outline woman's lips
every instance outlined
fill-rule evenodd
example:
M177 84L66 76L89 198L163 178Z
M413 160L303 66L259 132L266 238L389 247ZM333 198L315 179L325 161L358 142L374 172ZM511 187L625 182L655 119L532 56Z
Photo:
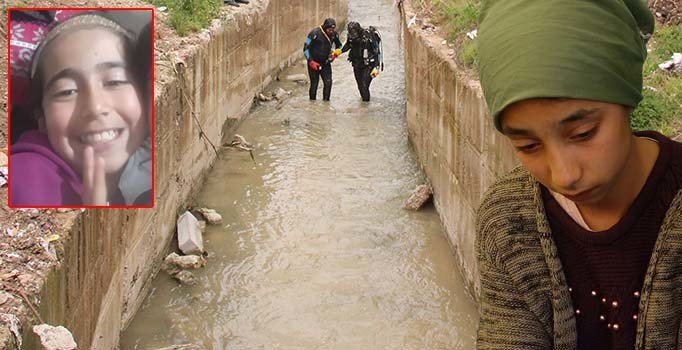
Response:
M570 200L574 202L579 202L584 201L590 198L591 194L593 193L596 188L597 187L594 187L587 190L574 194L563 194L563 196Z
M93 147L94 151L99 153L103 152L107 150L113 145L115 140L119 139L122 133L123 129L109 129L106 130L84 134L79 137L80 142L84 145Z
M110 129L108 130L90 133L85 134L80 137L81 142L87 145L94 145L108 142L116 138L120 135L120 129Z

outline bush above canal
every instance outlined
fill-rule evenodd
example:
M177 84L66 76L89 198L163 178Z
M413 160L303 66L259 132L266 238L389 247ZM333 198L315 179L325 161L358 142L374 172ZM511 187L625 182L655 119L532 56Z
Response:
M220 10L223 5L222 0L152 0L151 2L157 9L162 6L166 7L170 16L169 20L169 24L180 36L184 36L190 33L195 32L201 29L208 27L211 21L219 16Z

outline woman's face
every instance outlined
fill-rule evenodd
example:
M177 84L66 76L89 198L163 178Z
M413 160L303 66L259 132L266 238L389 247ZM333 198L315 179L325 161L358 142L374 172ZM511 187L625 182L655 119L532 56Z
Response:
M506 108L502 116L502 131L510 140L521 162L538 181L548 188L563 195L578 204L598 204L606 198L611 196L613 188L623 188L618 185L623 174L636 170L626 167L632 151L632 136L629 124L630 109L616 104L584 100L566 99L530 99L513 104Z
M131 74L131 69L125 59L123 43L119 36L103 29L81 29L64 35L57 39L46 48L42 62L43 89L42 108L44 114L42 123L54 151L77 172L82 172L84 148L88 145L92 146L96 155L105 160L105 172L110 174L120 171L128 159L143 142L148 133L140 97L140 90Z

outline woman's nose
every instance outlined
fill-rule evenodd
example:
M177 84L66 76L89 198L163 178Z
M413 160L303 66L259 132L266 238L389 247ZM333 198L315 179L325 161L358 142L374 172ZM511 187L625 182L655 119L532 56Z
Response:
M89 118L95 119L103 116L107 116L111 110L110 106L110 102L106 93L102 87L95 83L89 83L83 90L82 99L83 97L83 114Z
M571 190L575 190L577 185L581 178L582 170L579 163L569 151L565 150L562 151L554 152L551 158L550 165L551 179L555 186L560 189Z

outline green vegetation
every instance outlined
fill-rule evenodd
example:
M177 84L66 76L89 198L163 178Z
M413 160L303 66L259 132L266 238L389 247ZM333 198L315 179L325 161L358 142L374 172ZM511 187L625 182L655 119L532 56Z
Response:
M454 41L461 35L475 28L480 12L480 1L466 0L435 0L433 4L436 10L437 16L443 19L449 34L447 38Z
M457 51L457 59L459 63L468 68L476 68L477 46L475 40L466 37L466 33L475 29L480 12L481 0L433 0L430 4L431 10L434 14L436 20L443 24L447 32L447 38L450 42L454 42L458 48Z
M648 55L644 68L644 98L640 105L633 113L632 122L633 128L637 130L653 129L669 135L680 133L682 125L682 73L672 74L659 69L659 64L670 59L674 52L682 53L682 26L670 25L657 27L649 45L651 50Z
M219 17L221 7L223 6L223 2L219 0L147 0L156 7L164 6L168 8L168 12L170 16L169 24L179 35L183 36L207 27L213 19ZM2 14L6 15L10 7L30 7L30 0L14 0L2 5Z
M6 17L9 8L15 8L28 7L30 6L29 1L30 0L19 0L17 1L11 1L7 3L5 3L2 7L2 12Z
M674 135L682 133L682 71L674 74L661 70L657 65L670 59L673 53L682 53L682 26L676 25L657 25L656 31L649 44L650 50L644 68L644 87L643 94L644 98L637 109L633 112L632 125L635 130L656 130L668 135ZM434 20L447 30L447 40L455 44L456 56L458 63L467 68L476 70L477 64L476 42L466 37L466 33L476 28L481 4L481 0L415 0L417 7L424 11L432 14Z
M459 50L457 50L457 57L459 61L466 67L471 68L477 68L477 45L475 40L468 40L462 42L460 46Z
M183 36L189 33L197 31L208 26L213 19L218 17L222 6L222 1L218 0L152 0L151 2L155 7L166 6L170 15L170 21L169 25L176 30L179 35Z

